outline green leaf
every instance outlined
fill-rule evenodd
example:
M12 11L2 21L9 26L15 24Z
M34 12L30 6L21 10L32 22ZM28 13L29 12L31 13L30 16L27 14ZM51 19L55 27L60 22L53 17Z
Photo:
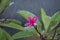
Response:
M3 19L0 19L2 20L6 20L3 22L6 23L10 23L11 22L19 25L22 24L19 20L11 19L5 19L7 20Z
M0 23L0 26L4 26L17 29L20 30L25 31L24 27L21 26L17 24L11 22L9 23Z
M3 32L0 28L0 40L1 40L1 39L3 35Z
M34 28L26 28L26 27L25 28L27 31L22 32L24 31L16 33L11 37L14 39L22 38L26 37L35 36L37 34Z
M44 26L45 30L47 31L48 28L51 20L51 17L47 16L43 8L41 8L41 16Z
M28 11L22 10L20 11L17 12L17 13L27 20L28 16L32 17L36 16L34 14ZM41 24L39 20L37 20L37 28L40 33L42 32L42 28Z
M60 27L59 27L56 32L56 33L60 34Z
M0 0L0 15L7 7L8 5L9 7L10 0Z
M8 33L4 30L0 28L1 32L4 32L2 34L2 38L1 36L0 40L8 40L6 39L10 40L14 40L13 39L10 35L9 33Z
M8 33L4 31L5 35L5 38L6 36L8 40L14 40L10 35L9 33L8 35Z
M6 40L7 39L6 36L5 34L4 36L4 32L0 40Z
M60 22L60 12L56 12L51 18L51 20L48 30L48 32L54 29Z
M52 20L55 20L60 22L60 12L56 12L52 17Z

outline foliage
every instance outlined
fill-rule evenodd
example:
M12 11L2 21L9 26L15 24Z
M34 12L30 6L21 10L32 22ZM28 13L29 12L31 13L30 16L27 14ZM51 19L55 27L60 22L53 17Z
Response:
M14 40L13 39L11 36L11 35L1 28L0 29L0 40L8 40L6 39L10 40Z
M10 0L0 0L0 14L9 6Z
M22 23L21 23L21 21L17 20L16 19L12 20L12 19L5 19L3 20L1 19L1 21L0 21L0 26L9 27L10 28L21 30L20 32L15 33L14 35L11 36L9 33L7 33L4 29L0 28L0 40L6 40L7 38L8 40L14 40L14 39L23 38L25 37L35 36L36 34L38 36L40 35L40 37L42 36L43 38L45 38L46 40L48 40L48 39L55 39L55 37L56 37L56 39L58 39L58 36L57 35L60 34L60 27L57 27L60 22L60 12L57 12L51 17L47 15L46 14L43 8L41 8L41 19L42 19L43 24L39 21L39 19L37 20L37 27L36 28L33 26L29 28L28 27L23 27L23 26L21 26ZM37 16L30 12L29 11L22 10L17 12L18 14L27 20L28 16L32 17ZM44 27L44 30L41 28ZM44 25L44 26L41 26ZM38 35L38 34L40 34ZM54 35L54 34L56 34ZM56 36L54 37L54 36ZM56 30L57 29L57 30ZM46 37L46 38L45 37ZM3 38L4 38L4 39Z

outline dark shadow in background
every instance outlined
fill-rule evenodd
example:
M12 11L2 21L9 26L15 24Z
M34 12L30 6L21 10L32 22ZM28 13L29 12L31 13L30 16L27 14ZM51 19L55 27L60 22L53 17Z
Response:
M47 14L47 15L52 16L56 12L60 10L60 0L10 0L15 3L7 9L6 9L2 15L0 15L0 19L5 18L5 17L8 17L9 19L16 19L19 20L23 22L23 25L27 21L23 20L23 18L17 14L17 11L19 11L19 10L26 10L29 11L35 14L35 15L38 16L39 20L41 20L41 16L40 16L40 9L41 7L44 8ZM2 28L4 28L6 31L8 31L11 35L14 34L15 32L18 32L19 30L11 29L11 28L4 28L3 26ZM18 40L23 40L23 39L18 39ZM24 40L25 40L25 39Z

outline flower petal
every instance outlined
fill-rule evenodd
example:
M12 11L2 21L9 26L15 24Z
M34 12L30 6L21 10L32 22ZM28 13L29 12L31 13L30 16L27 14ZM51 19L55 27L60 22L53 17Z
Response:
M27 20L30 22L32 18L31 18L29 15Z
M26 23L25 26L30 27L33 25L29 23Z
M34 23L34 26L37 26L37 23Z
M36 15L35 17L34 15L33 20L36 21L37 19Z

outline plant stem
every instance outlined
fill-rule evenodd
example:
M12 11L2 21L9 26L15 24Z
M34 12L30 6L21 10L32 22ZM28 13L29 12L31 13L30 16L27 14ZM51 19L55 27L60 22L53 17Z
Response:
M60 34L56 35L58 36L57 40L60 40Z
M42 34L41 36L41 33L38 31L36 26L34 27L36 31L40 36L40 39L43 40L45 40L45 37L44 39Z
M56 36L56 30L58 29L55 29L54 34L52 38L52 40L54 40L55 34Z
M52 38L52 40L54 40L55 34L56 36L56 31L58 28L59 26L60 28L60 23L53 29L55 30L54 34Z

